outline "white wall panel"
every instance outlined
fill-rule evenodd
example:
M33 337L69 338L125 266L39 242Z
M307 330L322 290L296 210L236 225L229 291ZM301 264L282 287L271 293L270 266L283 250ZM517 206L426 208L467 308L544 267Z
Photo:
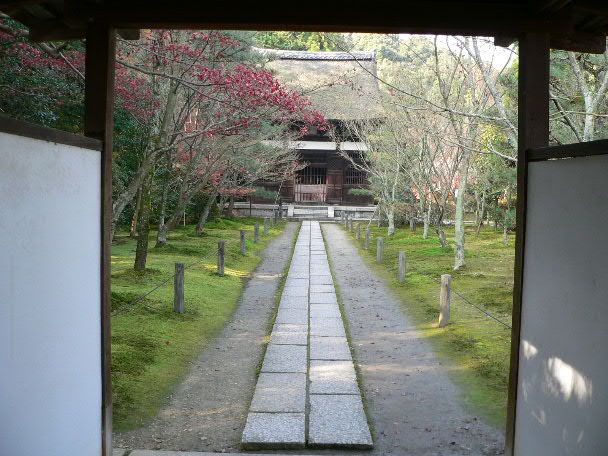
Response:
M529 174L520 356L515 441L515 456L559 456L564 455L591 456L608 455L608 155L529 163Z
M0 456L99 456L101 449L101 389L100 286L100 152L0 133Z

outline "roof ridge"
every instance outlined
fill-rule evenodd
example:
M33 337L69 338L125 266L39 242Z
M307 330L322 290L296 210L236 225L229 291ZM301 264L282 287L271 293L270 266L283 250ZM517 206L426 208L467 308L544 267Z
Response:
M262 48L253 47L253 50L266 55L273 55L277 57L281 60L308 60L345 61L366 60L375 61L376 57L376 53L375 50L369 51L352 51L348 52L342 51L312 51L286 50Z

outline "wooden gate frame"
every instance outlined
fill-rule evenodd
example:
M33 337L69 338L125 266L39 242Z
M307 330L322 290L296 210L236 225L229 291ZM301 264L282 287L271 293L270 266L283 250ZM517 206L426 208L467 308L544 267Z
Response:
M534 154L540 154L548 144L549 93L549 47L584 52L601 52L605 43L606 32L585 29L585 15L575 18L574 12L562 11L543 15L546 8L551 9L551 1L535 10L529 5L492 5L470 9L465 1L443 2L440 7L432 2L404 2L400 12L379 10L372 14L368 11L344 10L340 4L329 4L325 16L295 14L272 5L236 8L227 11L221 4L202 5L181 1L169 7L163 2L149 2L145 6L116 2L79 2L64 0L65 17L40 23L33 22L31 38L41 41L48 40L79 39L86 36L85 135L102 141L101 270L102 365L101 370L103 384L102 405L103 441L102 455L111 455L111 419L112 411L110 365L111 352L110 313L110 269L112 186L112 111L114 88L115 28L185 28L285 30L353 32L452 34L495 36L498 43L507 45L520 38L519 99L518 191L513 323L506 451L507 455L513 455L514 430L521 319L521 299L525 241L527 162L528 151L535 150ZM0 7L19 8L22 2L0 0ZM608 15L605 9L599 12L584 10L588 14ZM37 0L28 0L28 3L42 3Z

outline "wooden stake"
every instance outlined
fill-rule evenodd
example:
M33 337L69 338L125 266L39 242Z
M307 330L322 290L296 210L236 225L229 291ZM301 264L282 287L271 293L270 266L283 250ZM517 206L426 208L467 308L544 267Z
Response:
M223 240L219 240L218 243L218 254L217 269L218 275L222 276L224 275L224 271L225 249L225 241Z
M242 255L245 255L246 253L246 230L240 230L240 250Z
M445 327L449 323L450 317L451 286L451 275L447 274L441 276L440 303L440 311L438 327Z
M384 241L382 237L379 237L377 240L377 263L381 263L383 260L383 249Z
M174 290L174 304L173 308L174 312L179 313L184 313L184 263L175 263Z
M399 282L403 283L406 279L406 253L405 251L401 251L400 250L398 259L399 263Z
M254 226L254 243L258 243L259 241L259 236L260 226L259 222L256 222Z

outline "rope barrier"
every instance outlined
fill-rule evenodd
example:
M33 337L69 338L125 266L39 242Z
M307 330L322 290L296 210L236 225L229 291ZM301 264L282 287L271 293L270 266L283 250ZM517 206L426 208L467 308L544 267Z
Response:
M165 285L175 278L176 274L174 272L172 275L163 281L147 292L137 298L133 301L129 303L122 306L111 314L111 317L113 317L128 311L133 310L134 306L145 298ZM184 267L184 271L190 269L195 266L207 260L212 256L214 252L210 251L206 256L199 260L189 265ZM237 242L236 240L225 242L225 246L230 245ZM151 310L156 310L156 308L148 306L144 306Z

